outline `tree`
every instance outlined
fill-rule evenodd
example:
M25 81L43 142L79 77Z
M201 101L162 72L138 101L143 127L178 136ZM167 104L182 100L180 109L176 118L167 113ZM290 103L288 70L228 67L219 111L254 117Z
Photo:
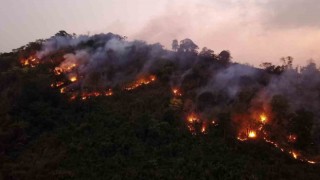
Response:
M203 48L199 54L199 56L207 58L212 58L216 55L214 55L214 51L210 49L206 48L208 47L203 47Z
M285 57L283 57L280 59L283 63L284 70L285 69L292 69L293 59L293 57L289 56Z
M218 56L218 58L221 62L228 63L229 63L232 57L231 56L230 52L228 50L224 50L221 52L220 53Z
M72 38L72 35L63 30L61 30L55 34L55 36L59 36Z
M174 39L172 42L172 50L177 51L179 49L179 45L178 40Z
M188 39L181 40L180 43L179 51L182 52L186 52L197 53L198 46L190 39L186 38Z

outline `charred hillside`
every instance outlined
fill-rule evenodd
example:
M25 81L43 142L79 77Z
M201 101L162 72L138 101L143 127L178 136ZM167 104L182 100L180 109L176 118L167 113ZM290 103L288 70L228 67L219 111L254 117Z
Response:
M1 53L0 58L0 90L1 94L0 113L0 155L1 163L0 167L2 179L42 179L50 177L54 179L121 179L125 178L142 179L303 179L319 179L320 121L320 72L313 62L304 67L294 68L292 57L282 58L283 64L278 66L265 62L258 68L235 62L227 50L217 53L207 48L200 49L191 39L173 40L171 50L166 49L160 44L148 44L142 41L129 41L125 37L110 33L90 36L70 34L62 31L47 39L32 42L9 53Z

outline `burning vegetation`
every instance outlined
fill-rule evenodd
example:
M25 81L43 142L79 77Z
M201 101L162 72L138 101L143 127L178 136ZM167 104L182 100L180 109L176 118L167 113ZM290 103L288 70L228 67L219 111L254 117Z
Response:
M292 69L292 65L288 64L276 67L269 66L264 69L259 69L230 62L231 57L229 51L224 51L217 55L207 49L201 50L209 52L197 52L198 47L189 39L184 40L172 51L166 51L160 44L148 45L143 42L128 42L123 37L111 34L80 38L72 37L66 38L65 44L53 46L52 44L59 43L54 37L45 42L37 54L20 60L21 66L34 68L41 63L51 63L54 77L51 87L59 90L61 94L67 94L70 100L86 100L97 97L114 95L113 90L122 91L130 91L143 86L147 86L156 81L171 88L172 108L186 115L185 125L192 135L209 134L211 127L229 129L234 129L230 134L236 134L234 138L240 141L265 141L280 150L290 155L295 159L312 164L319 163L313 159L306 149L312 149L312 152L318 152L320 147L315 140L320 137L313 131L320 123L320 115L318 109L319 102L312 103L309 95L300 95L296 101L290 97L300 93L301 87L308 87L313 92L317 86L306 85L305 81L314 73L320 80L320 72L311 64L300 71ZM292 78L299 79L289 87L281 86L286 79L292 84ZM310 121L305 128L301 130L301 118ZM304 134L308 134L308 142L304 143L302 139ZM320 81L315 81L311 84L320 85ZM309 105L310 109L306 111L305 104ZM89 42L94 44L87 48Z

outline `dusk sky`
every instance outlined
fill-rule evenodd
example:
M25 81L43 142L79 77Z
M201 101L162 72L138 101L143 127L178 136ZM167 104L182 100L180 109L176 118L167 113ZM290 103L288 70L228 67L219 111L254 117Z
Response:
M224 49L229 50L235 61L257 65L265 61L269 61L279 65L281 57L289 55L295 57L294 64L304 65L308 60L312 59L319 64L320 60L320 0L314 0L1 0L0 13L0 52L8 52L37 39L50 37L60 30L65 30L70 33L83 34L90 34L111 32L126 36L131 40L136 39L144 40L150 43L159 42L169 48L173 39L179 39L190 38L201 48L205 46L212 49L217 53Z

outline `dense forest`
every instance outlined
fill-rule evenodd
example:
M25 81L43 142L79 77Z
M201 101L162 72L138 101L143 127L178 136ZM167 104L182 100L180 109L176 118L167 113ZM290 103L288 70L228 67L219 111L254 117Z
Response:
M128 41L126 37L114 34L78 35L61 31L50 38L33 42L7 53L0 54L0 179L190 179L320 179L320 72L315 63L311 62L306 67L294 67L292 56L281 58L282 65L274 65L268 62L262 63L259 68L235 62L227 50L217 53L206 47L200 49L191 39L173 40L171 50L166 49L160 44L148 44L142 41Z

